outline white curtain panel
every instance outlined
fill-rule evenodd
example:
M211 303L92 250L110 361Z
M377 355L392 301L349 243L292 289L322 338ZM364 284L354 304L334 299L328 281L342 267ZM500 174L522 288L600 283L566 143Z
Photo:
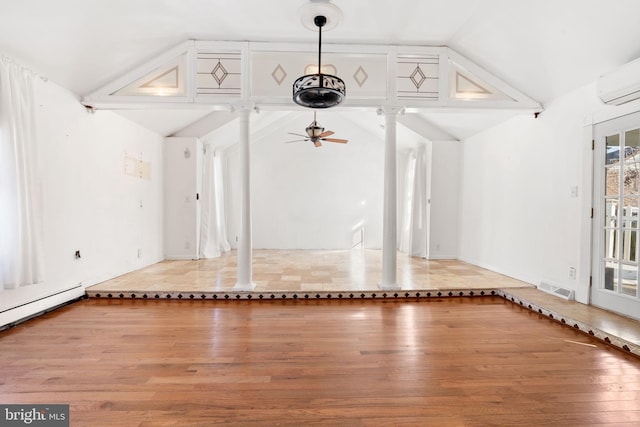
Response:
M219 257L221 254L230 250L230 245L228 241L227 234L225 212L225 206L223 170L223 156L222 152L214 150L210 145L205 144L205 149L203 170L201 208L200 235L200 258L212 258Z
M408 157L408 161L405 178L404 193L402 199L402 217L399 250L415 257L428 258L427 196L426 179L427 170L426 148L424 144L419 144Z
M416 149L416 164L413 185L412 214L411 217L411 245L409 255L416 257L427 258L428 252L427 202L428 197L427 186L427 169L426 146L420 143Z
M34 76L32 72L4 57L0 57L0 257L0 291L43 282L42 239L42 202L40 170L35 124L33 84Z
M398 249L402 252L409 254L411 242L411 221L413 201L413 182L415 174L415 167L416 161L415 150L412 150L407 157L404 180L401 194L400 195L400 229L398 243Z

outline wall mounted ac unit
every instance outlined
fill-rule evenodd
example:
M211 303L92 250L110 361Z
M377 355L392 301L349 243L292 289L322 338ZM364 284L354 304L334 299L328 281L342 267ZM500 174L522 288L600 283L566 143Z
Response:
M597 80L598 94L599 98L606 104L613 105L620 105L640 98L640 58L639 58L613 71L603 75Z

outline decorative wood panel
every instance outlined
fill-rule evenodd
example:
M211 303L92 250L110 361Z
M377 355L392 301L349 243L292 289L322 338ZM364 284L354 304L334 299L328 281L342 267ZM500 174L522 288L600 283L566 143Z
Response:
M240 52L236 53L204 51L198 51L196 63L196 86L195 91L196 97L202 98L233 97L240 97L242 84L241 73L241 56Z
M317 72L317 54L312 52L254 52L251 57L251 96L260 98L275 97L288 99L292 97L292 84L297 78L307 74L313 74ZM387 56L382 54L357 55L353 54L328 53L323 55L322 73L336 75L345 81L347 95L347 99L382 99L386 98L387 82Z
M460 65L453 61L449 61L449 96L451 99L472 100L487 100L510 101L515 101L515 100L477 76L473 74Z
M121 108L135 105L139 108L148 108L162 104L175 106L194 103L224 106L246 103L277 106L281 108L297 108L292 99L292 84L300 76L315 73L317 68L317 52L310 46L290 43L201 41L189 40L169 50L83 98L83 103L94 108ZM322 56L323 73L339 76L346 83L346 101L343 106L374 107L391 103L400 108L411 107L455 106L462 108L499 108L540 109L540 104L449 48L430 46L340 45L327 45Z
M121 88L110 94L113 96L154 96L160 97L173 96L186 96L187 92L186 86L186 81L187 73L186 68L187 54L185 53L173 60L159 67Z
M413 99L435 101L439 101L439 56L434 55L420 57L412 56L398 56L397 61L397 95L398 99Z

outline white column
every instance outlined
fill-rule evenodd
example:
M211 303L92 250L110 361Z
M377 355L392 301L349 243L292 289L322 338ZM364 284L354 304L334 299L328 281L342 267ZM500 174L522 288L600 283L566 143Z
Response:
M397 259L397 189L396 144L396 118L398 110L394 108L385 108L383 111L385 118L385 142L384 191L383 224L382 269L382 278L379 287L386 290L401 289L396 281Z
M251 213L250 202L251 198L250 183L250 116L251 108L247 107L238 108L239 122L239 155L240 157L239 174L241 196L240 197L240 225L237 255L237 281L233 289L236 291L250 291L254 289L255 285L252 281L252 249L251 226Z

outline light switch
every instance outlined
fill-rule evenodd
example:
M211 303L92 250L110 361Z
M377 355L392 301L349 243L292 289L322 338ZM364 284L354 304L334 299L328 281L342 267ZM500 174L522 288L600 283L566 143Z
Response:
M570 189L570 196L573 198L578 197L578 186L572 186Z

